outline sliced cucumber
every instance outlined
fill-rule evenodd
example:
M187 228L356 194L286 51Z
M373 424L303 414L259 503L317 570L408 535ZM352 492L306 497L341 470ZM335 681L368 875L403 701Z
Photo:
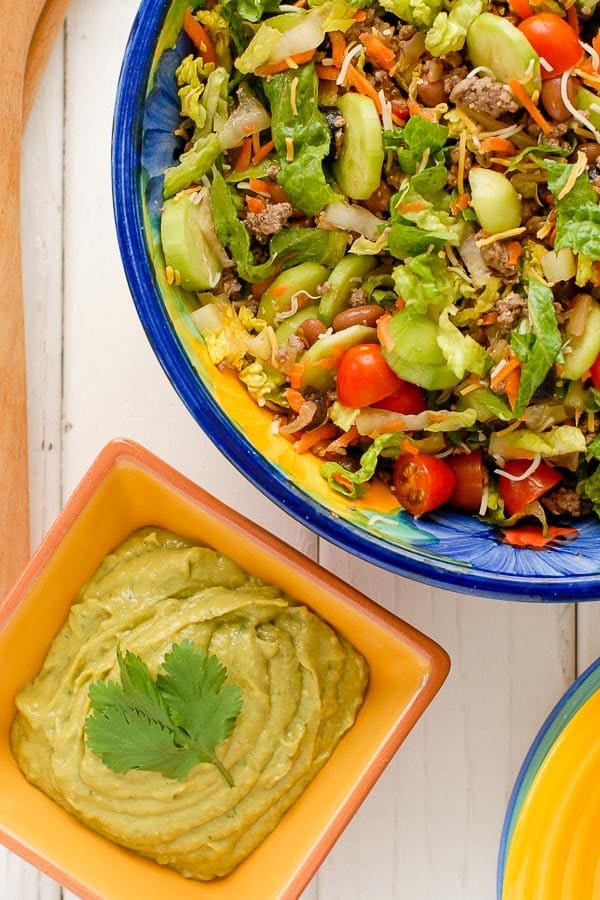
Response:
M581 378L592 366L600 352L600 303L593 301L586 320L584 333L570 339L564 355L563 377L569 380L575 380Z
M327 327L331 324L336 315L347 307L352 290L360 285L365 276L376 266L376 259L372 256L363 256L348 254L339 261L330 274L327 280L330 287L321 299L319 306L319 318Z
M262 295L258 311L258 318L265 320L267 324L272 325L278 313L285 312L291 308L293 295L302 292L312 295L320 285L328 279L329 269L315 262L305 262L282 271Z
M223 265L217 250L219 243L214 230L209 199L207 197L198 202L198 194L194 192L185 192L164 202L161 220L161 239L166 265L172 268L175 274L176 282L189 291L201 291L213 289L219 281L222 273Z
M381 122L374 103L369 97L349 91L340 98L337 105L345 121L342 150L339 159L333 163L333 175L345 195L353 199L368 199L379 186L384 158L383 140Z
M522 210L520 197L508 178L500 172L480 167L475 167L470 170L468 178L471 190L471 204L483 229L490 234L494 234L509 230L520 226L522 218Z
M310 347L302 357L303 369L302 389L310 387L320 391L330 390L335 384L335 369L331 367L320 365L322 361L330 358L335 359L352 346L361 343L377 343L377 333L375 328L361 325L354 325L319 339Z
M295 334L302 323L308 319L313 318L318 318L318 313L319 307L315 304L310 304L299 310L293 315L287 318L279 325L275 331L275 336L279 345L283 345L291 335Z
M579 85L576 90L577 104L578 109L582 110L587 112L591 123L596 129L600 129L600 113L598 110L598 96L591 91Z
M430 390L436 390L454 387L459 380L448 366L437 340L439 329L438 325L426 315L413 313L408 307L394 315L389 326L394 345L392 350L383 349L383 355L387 363L399 377Z
M498 82L507 83L513 79L521 82L530 95L541 90L540 58L523 33L507 19L493 13L485 12L479 15L468 28L466 42L468 54L474 66L481 66L491 70Z

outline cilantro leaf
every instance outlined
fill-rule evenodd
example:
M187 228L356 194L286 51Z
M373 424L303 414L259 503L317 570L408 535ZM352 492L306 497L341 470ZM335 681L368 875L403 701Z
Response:
M167 705L172 722L183 730L192 741L196 752L203 761L212 763L220 769L220 764L213 751L217 745L228 738L232 731L241 708L241 694L238 685L224 685L228 673L215 656L206 657L202 650L189 641L185 641L166 655L163 664L164 673L157 676L157 685Z
M190 641L184 641L179 645L173 645L163 662L164 673L153 679L144 661L129 651L124 656L116 649L122 683L97 681L88 688L92 711L85 721L86 744L113 771L124 774L132 769L160 772L167 777L183 780L195 765L201 762L215 764L229 785L233 784L231 777L216 756L214 748L231 734L241 708L241 693L238 685L225 685L227 671L215 656L208 656Z

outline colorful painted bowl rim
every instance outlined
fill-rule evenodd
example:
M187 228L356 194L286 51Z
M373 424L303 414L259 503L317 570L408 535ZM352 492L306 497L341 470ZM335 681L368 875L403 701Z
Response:
M142 0L127 42L118 84L113 126L112 157L112 186L117 236L126 276L137 312L152 348L172 385L197 423L216 446L250 482L279 507L320 536L362 560L429 585L491 598L546 602L584 601L600 598L600 573L581 576L516 575L473 569L449 558L431 558L387 542L317 505L277 467L270 464L234 427L200 379L173 328L157 287L145 240L141 197L138 188L141 165L141 130L138 126L142 119L149 73L158 33L172 0Z
M500 842L497 870L497 900L502 900L505 870L511 841L519 814L533 780L543 762L564 729L579 710L596 691L600 689L600 657L588 667L572 684L552 709L536 736L521 766L508 802Z

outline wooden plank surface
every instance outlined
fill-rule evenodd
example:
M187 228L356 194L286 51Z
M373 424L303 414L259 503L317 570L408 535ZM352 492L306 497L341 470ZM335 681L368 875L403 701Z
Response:
M600 609L598 604L545 606L485 600L421 586L371 566L320 540L260 495L199 431L166 379L147 342L130 299L118 253L112 214L110 180L110 143L113 102L121 57L138 0L74 0L62 41L55 49L26 135L23 186L24 252L29 398L32 547L36 545L89 464L107 441L119 435L135 438L209 490L315 558L380 603L438 640L452 656L452 671L438 698L407 740L306 891L304 900L494 900L498 844L506 802L524 755L548 711L577 674L600 654ZM0 899L9 900L67 900L71 895L8 852L0 850Z

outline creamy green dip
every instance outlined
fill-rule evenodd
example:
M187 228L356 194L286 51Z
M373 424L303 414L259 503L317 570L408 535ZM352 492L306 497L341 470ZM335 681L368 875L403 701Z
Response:
M102 835L191 877L205 880L230 873L272 830L330 756L342 735L351 727L364 698L369 673L364 659L345 639L311 611L243 571L234 561L212 550L155 527L135 532L108 557L80 592L37 677L17 695L17 713L12 730L12 750L26 777L64 808ZM242 692L243 706L232 735L217 748L218 757L234 778L230 788L214 765L198 764L183 782L153 772L133 770L124 775L112 772L85 744L84 723L90 709L88 686L99 679L119 681L116 645L143 658L154 677L171 645L188 639L217 657Z

